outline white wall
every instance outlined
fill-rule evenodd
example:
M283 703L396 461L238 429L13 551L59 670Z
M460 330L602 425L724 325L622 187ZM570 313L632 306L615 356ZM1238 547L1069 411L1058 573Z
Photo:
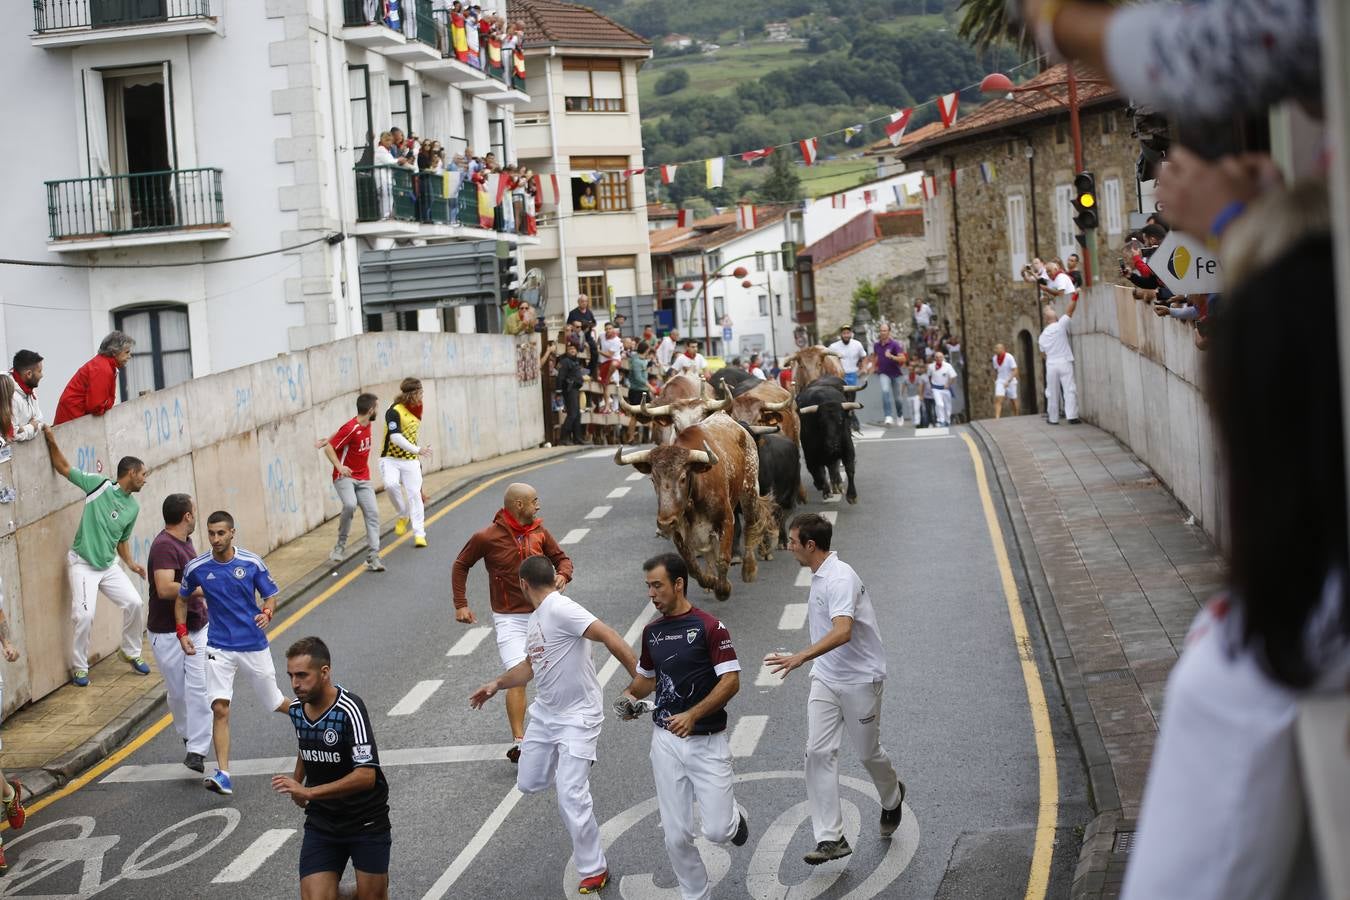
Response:
M845 196L845 206L835 209L829 197L809 201L804 216L805 244L809 246L853 219L864 209L882 212L896 207L895 186L900 186L902 196L907 186L912 195L920 190L921 173L915 172L894 176L841 192L835 196ZM875 195L872 203L868 204L864 195L866 191L873 191Z

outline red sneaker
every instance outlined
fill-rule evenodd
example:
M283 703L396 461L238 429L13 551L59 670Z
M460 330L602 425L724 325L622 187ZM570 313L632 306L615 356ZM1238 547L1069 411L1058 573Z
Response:
M3 804L5 816L11 829L21 829L26 821L26 812L22 804L22 787L19 780L15 779L8 782L15 792L12 800Z
M607 871L582 879L578 886L578 892L583 894L597 893L608 885L609 876Z
M0 845L0 876L7 874L7 863L5 859L3 847L4 846Z

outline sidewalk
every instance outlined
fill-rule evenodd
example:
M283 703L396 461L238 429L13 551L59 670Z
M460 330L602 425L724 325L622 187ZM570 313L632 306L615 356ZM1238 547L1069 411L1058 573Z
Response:
M57 789L105 757L145 723L165 712L163 682L155 668L147 637L143 657L153 666L150 676L136 675L115 653L91 667L89 688L78 688L69 684L17 712L3 723L0 765L7 777L18 777L34 799ZM336 540L337 522L335 518L267 555L264 560L280 588L278 609L283 608L326 579L337 565L327 560ZM571 447L526 450L434 473L425 478L424 487L432 505L498 474L575 452ZM347 553L348 560L365 558L364 527L358 510L352 526ZM391 503L383 491L378 495L384 546L391 542L395 515ZM201 533L193 536L199 550L206 547Z
M1095 816L1084 837L1071 895L1076 898L1111 898L1119 892L1160 717L1166 678L1182 647L1188 627L1204 601L1223 584L1220 555L1200 528L1187 524L1188 514L1150 471L1112 436L1088 424L1051 426L1035 415L976 422L973 429L988 451L1001 486L1088 773Z

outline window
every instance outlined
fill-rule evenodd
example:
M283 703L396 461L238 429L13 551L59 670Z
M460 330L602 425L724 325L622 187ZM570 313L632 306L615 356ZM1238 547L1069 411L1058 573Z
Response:
M583 293L591 300L592 308L607 309L608 303L605 275L602 273L584 274L578 276L578 287L579 293Z
M351 124L351 145L355 158L359 161L365 154L373 152L375 138L369 93L369 67L364 65L348 65L348 72Z
M510 158L506 152L504 120L500 119L488 119L490 149L504 166Z
M390 125L401 129L405 135L415 134L411 122L411 111L410 86L408 81L389 80L390 106Z
M1026 235L1026 209L1025 198L1019 194L1007 196L1007 211L1011 277L1015 280L1020 279L1022 269L1028 262Z
M774 298L776 315L783 316L782 294L780 293L775 293Z
M1104 138L1108 135L1114 134L1118 129L1118 120L1116 114L1112 113L1108 113L1103 115L1101 120L1102 124L1102 133Z
M1123 229L1121 182L1117 177L1105 180L1102 186L1102 206L1104 222L1103 223L1109 235L1120 235Z
M622 112L626 109L623 90L623 73L621 61L608 59L582 59L570 58L563 60L563 84L566 110L570 112Z
M713 309L714 325L721 322L725 315L725 299L722 297L713 297Z
M589 183L578 177L571 178L574 211L583 209L582 200L588 188L595 200L594 209L601 211L626 210L631 208L629 185L630 179L622 177L622 171L629 166L628 157L570 157L570 166L574 173L601 172L597 179Z
M1074 211L1072 205L1073 189L1071 185L1058 185L1055 189L1056 241L1058 256L1062 261L1077 250L1077 243L1075 239L1075 226L1073 220Z
M779 265L779 256L775 253L771 252L768 254L769 260L770 271L777 272Z
M1069 130L1067 122L1061 121L1056 123L1055 128L1055 144L1062 145L1067 143L1069 138Z
M137 308L119 311L114 314L114 327L126 333L136 341L129 364L118 373L123 401L147 392L167 388L190 380L192 376L188 315L186 307L174 305Z
M769 315L769 307L768 296L764 294L760 294L758 297L758 304L759 314L761 317L765 317Z
M766 267L764 255L762 252L757 252L755 256L755 272L762 272L766 271Z

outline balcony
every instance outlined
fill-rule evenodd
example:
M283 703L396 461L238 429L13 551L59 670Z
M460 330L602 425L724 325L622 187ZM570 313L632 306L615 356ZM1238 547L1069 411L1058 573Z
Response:
M211 0L34 0L35 34L30 37L34 46L50 49L169 36L219 33L219 21L211 14Z
M48 247L54 251L79 251L158 244L218 240L230 237L232 231L224 217L221 169L200 168L50 181L46 183L50 237Z
M411 8L412 19L398 22L398 29L391 21L379 17L367 18L367 11L375 11L381 4L360 0L343 0L344 22L342 37L347 42L379 51L392 58L408 62L414 62L440 59L441 53L437 46L437 34L431 12L431 0L417 0L405 4L405 12Z
M478 186L466 180L452 193L446 192L450 180L441 174L412 172L408 167L359 165L355 167L357 224L353 233L372 237L509 239L521 244L537 244L539 238L525 233L524 217L504 203L492 208L490 220L480 211Z
M515 74L513 52L503 50L500 69L486 65L475 65L466 50L455 51L456 33L449 11L436 9L433 20L436 36L436 45L441 49L436 60L416 64L418 71L438 80L453 84L465 92L482 96L490 102L513 105L529 101L524 90L525 79Z

